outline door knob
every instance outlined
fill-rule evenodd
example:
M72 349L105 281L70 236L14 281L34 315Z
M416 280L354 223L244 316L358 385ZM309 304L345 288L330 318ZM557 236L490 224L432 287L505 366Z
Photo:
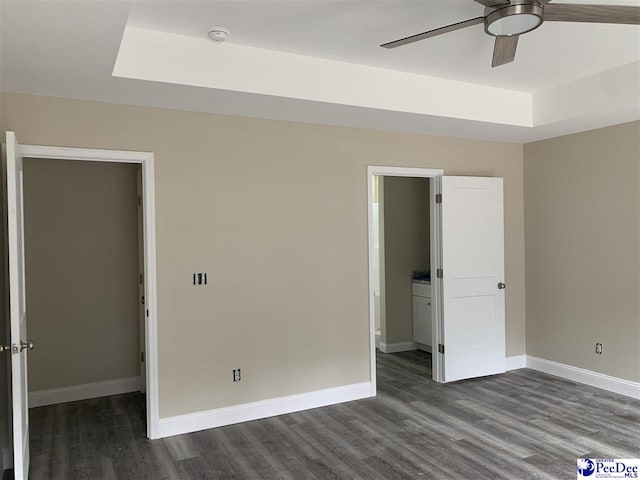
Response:
M499 290L500 289L504 289L506 288L506 284L501 282L497 284Z
M11 350L11 346L9 345L4 345L0 344L0 353Z
M32 339L26 342L24 340L20 340L20 346L19 346L14 343L13 346L13 353L19 353L26 348L30 349L28 350L33 350L33 346L34 348L35 346Z

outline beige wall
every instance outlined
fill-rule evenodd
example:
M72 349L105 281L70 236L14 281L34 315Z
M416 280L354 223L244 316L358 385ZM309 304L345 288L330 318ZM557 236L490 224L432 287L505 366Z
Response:
M640 122L621 125L525 145L526 279L527 354L638 382L640 374ZM603 343L604 353L598 356L594 351L596 341Z
M386 309L384 342L391 343L413 341L412 287L411 283L413 271L430 271L429 206L429 180L424 178L384 177L384 203L385 233L384 244L385 266L385 301Z
M5 94L6 128L15 130L23 143L153 151L155 156L158 275L159 382L161 417L187 413L369 380L369 342L366 165L444 168L447 174L498 176L505 178L505 227L507 294L507 354L524 354L524 279L523 150L521 145L304 124L21 95ZM193 287L190 278L194 271L208 272L208 287ZM232 368L243 368L243 382L233 384Z
M29 390L34 391L139 376L138 249L137 200L137 165L127 164L31 159L24 160L25 241L28 335L38 346L29 355Z

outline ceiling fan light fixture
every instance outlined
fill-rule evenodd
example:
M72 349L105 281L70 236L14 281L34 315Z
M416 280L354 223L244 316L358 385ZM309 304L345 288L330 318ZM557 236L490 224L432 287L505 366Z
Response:
M485 31L492 36L510 36L523 34L536 29L543 23L543 8L537 4L516 4L497 9L487 14L485 18Z

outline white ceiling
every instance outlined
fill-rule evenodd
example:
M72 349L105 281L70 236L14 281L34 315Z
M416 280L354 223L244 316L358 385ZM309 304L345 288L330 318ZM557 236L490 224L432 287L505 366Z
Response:
M325 1L233 1L200 2L182 1L140 2L133 7L128 24L147 29L205 38L211 26L224 26L231 30L230 42L238 44L402 71L515 90L531 92L559 85L619 66L640 60L640 27L632 25L575 24L550 22L520 38L516 62L497 68L490 67L494 39L485 33L483 26L479 25L391 50L378 47L381 43L483 15L484 7L472 0L404 0L358 1L341 0ZM640 5L640 1L618 0L577 0L572 3L587 3Z
M571 102L595 106L567 116L566 112L537 124L498 122L471 117L389 108L348 101L332 103L313 96L279 94L266 88L247 89L168 80L160 76L112 75L127 25L188 36L201 41L211 26L221 25L231 29L230 45L256 47L265 52L278 51L423 75L426 87L435 77L491 87L512 97L515 91L532 93L533 100L555 86L555 96L547 96L547 103L565 91L589 95L584 86L597 84L616 75L616 85L627 85L640 58L640 27L585 24L549 23L521 39L516 62L496 69L490 69L492 41L479 26L393 50L380 49L379 43L482 14L482 7L471 0L370 1L322 0L196 2L176 1L148 2L124 2L91 0L66 2L54 1L0 0L0 89L5 91L270 118L422 133L430 133L520 142L525 142L639 118L638 92L617 93L612 101L605 95L595 101L584 102L576 93ZM579 2L640 5L640 1L583 0ZM234 69L217 58L216 69ZM628 78L620 84L620 76Z

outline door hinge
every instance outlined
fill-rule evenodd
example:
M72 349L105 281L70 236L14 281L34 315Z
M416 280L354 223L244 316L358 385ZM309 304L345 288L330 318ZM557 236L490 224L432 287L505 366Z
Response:
M145 303L145 296L141 296L141 304L144 305Z
M445 349L444 344L438 344L438 352L442 354L446 353L445 352Z
M139 275L139 284L142 285L144 280L143 274L141 272Z
M139 194L137 198L138 202L138 206L142 206L142 202L141 197Z
M436 274L437 272L437 278L443 278L443 270L442 268L438 268Z
M140 355L141 359L141 363L144 363L145 361L145 353L143 352L142 351Z
M440 193L436 194L436 204L442 204L442 195L443 194Z

